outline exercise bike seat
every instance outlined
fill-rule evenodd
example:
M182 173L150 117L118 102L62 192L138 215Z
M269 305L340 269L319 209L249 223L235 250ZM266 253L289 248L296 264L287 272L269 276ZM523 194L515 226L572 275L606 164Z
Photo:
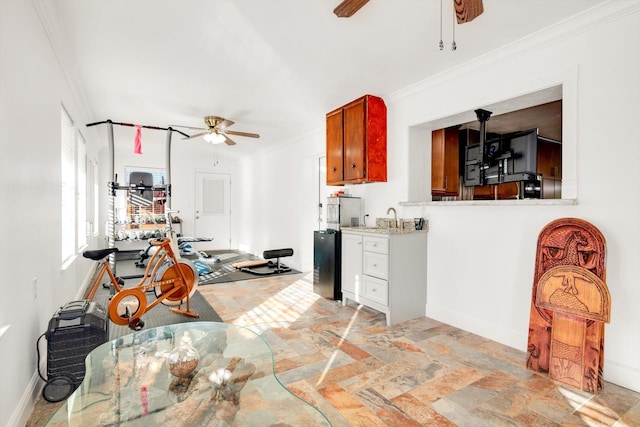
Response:
M100 260L111 254L119 251L119 249L114 247L115 248L109 248L94 250L88 250L83 252L83 256L86 258L96 261Z

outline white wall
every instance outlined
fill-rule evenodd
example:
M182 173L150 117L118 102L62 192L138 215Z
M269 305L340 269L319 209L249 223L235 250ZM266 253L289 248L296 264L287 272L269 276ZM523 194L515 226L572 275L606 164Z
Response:
M61 248L60 109L63 104L76 124L83 128L87 118L78 101L79 95L71 90L31 2L2 0L0 4L0 189L0 221L3 225L3 243L0 249L1 294L0 299L0 325L11 325L0 339L0 425L24 425L36 396L34 390L43 384L36 374L36 339L47 330L48 321L61 305L74 299L91 266L90 262L81 257L61 271ZM82 129L87 145L88 156L96 160L98 153L94 131Z
M290 248L294 249L294 256L280 260L292 268L307 271L313 269L313 231L318 229L318 158L323 156L325 143L324 120L320 117L319 124L321 130L311 133L301 139L245 160L243 164L242 187L233 192L243 198L239 213L242 226L239 242L240 248L261 255L264 250Z
M589 221L601 230L607 241L607 280L612 300L612 319L606 327L605 352L605 379L635 390L640 390L640 314L637 308L640 292L638 285L636 263L640 256L638 241L640 237L640 200L636 182L640 145L634 130L640 111L640 53L611 40L640 40L640 8L637 2L612 2L604 7L474 62L388 97L389 121L389 183L355 188L352 192L364 196L372 216L383 216L387 207L409 199L409 145L416 142L409 135L421 133L412 127L478 108L557 84L565 84L564 118L574 121L563 129L563 139L574 147L564 154L569 177L565 194L577 194L577 205L537 206L451 206L427 204L402 207L398 212L403 217L426 216L430 222L426 314L432 317L522 350L526 349L529 312L537 235L548 222L561 217L578 217Z

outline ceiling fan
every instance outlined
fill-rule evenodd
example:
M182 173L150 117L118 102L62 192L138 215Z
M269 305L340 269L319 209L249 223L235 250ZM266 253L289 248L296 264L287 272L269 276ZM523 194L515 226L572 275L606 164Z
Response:
M453 0L458 24L462 24L471 21L484 12L482 0ZM333 10L337 17L350 17L366 4L370 0L344 0Z
M205 116L204 119L207 128L201 128L186 126L175 125L174 127L179 127L203 131L182 139L191 139L200 137L213 144L218 144L223 142L229 145L234 145L237 143L228 137L228 135L240 136L244 137L259 138L259 134L228 130L227 128L234 124L234 122L230 120L217 116Z

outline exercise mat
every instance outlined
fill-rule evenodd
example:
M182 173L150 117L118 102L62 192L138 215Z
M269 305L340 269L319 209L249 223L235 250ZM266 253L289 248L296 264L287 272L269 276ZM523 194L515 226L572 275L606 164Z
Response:
M201 294L197 290L190 299L190 310L198 314L198 318L183 315L170 311L171 307L160 304L149 311L142 316L144 323L143 329L147 329L171 324L198 321L203 321L224 322L221 318ZM127 326L117 325L110 321L109 328L109 339L111 340L135 332ZM103 294L95 296L94 300L105 308L108 307L108 294ZM149 304L156 299L152 292L147 294ZM182 304L182 309L186 309L186 304Z
M198 321L205 321L224 322L221 318L201 294L197 290L190 299L190 310L198 314L199 318L195 318L170 311L172 307L159 304L142 316L142 320L145 322L144 329L178 323ZM122 276L127 275L140 274L144 273L144 269L135 267L133 259L124 261L116 261L116 267L117 273ZM109 328L109 339L111 340L135 332L127 326L123 326L117 325L110 321ZM107 308L110 297L110 290L100 286L94 298L95 302ZM145 294L149 305L156 299L153 289ZM131 287L137 284L140 279L130 279L125 281L125 288ZM186 309L186 304L182 304L182 309Z
M240 281L266 277L276 277L280 275L301 273L293 269L284 273L272 274L274 268L267 265L251 268L259 274L254 274L236 269L233 265L240 262L262 260L262 258L256 256L245 252L234 250L210 250L205 252L209 257L201 257L196 259L208 263L212 270L211 272L200 276L199 285L205 285L235 281ZM281 260L281 264L286 265L285 258ZM273 258L272 263L277 262Z

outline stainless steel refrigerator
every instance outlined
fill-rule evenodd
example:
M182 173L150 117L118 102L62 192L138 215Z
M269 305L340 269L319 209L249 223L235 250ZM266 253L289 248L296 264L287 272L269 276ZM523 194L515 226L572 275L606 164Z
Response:
M314 231L314 263L313 286L314 292L328 299L338 300L342 299L341 288L341 236L340 231L330 229Z

